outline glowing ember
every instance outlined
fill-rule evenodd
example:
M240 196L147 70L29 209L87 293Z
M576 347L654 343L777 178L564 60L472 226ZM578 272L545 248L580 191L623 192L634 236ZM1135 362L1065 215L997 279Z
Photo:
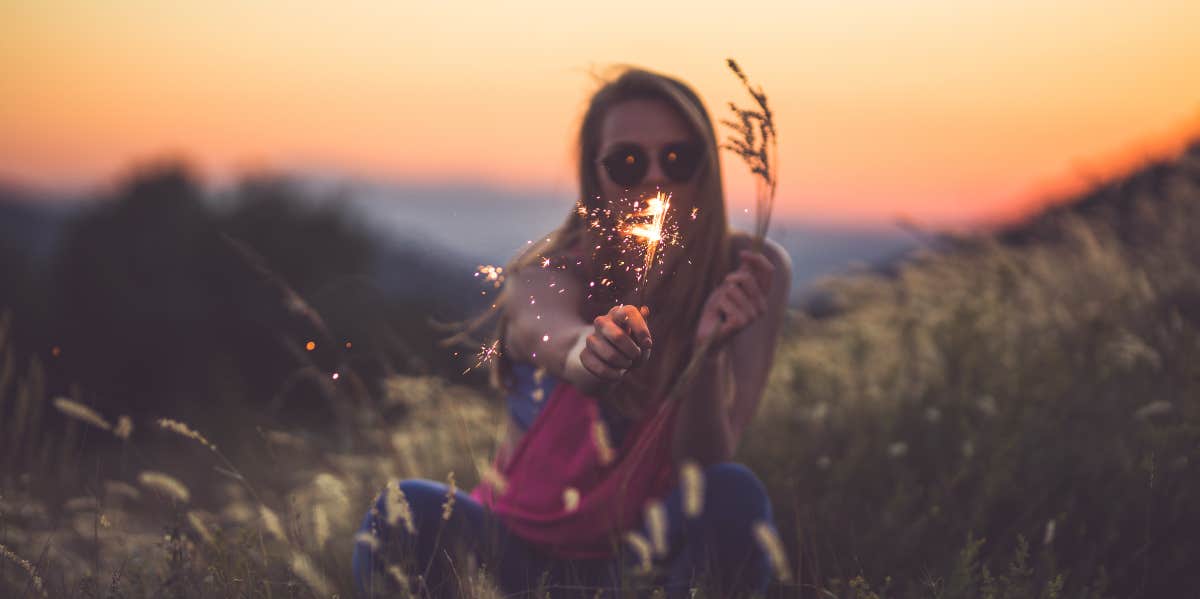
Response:
M488 265L480 265L477 270L474 276L478 278L482 277L482 280L492 283L493 287L498 288L502 285L504 278L503 267Z

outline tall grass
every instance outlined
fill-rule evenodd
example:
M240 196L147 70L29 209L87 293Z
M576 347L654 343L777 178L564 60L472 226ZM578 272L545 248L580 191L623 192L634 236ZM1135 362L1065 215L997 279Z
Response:
M1024 229L962 240L953 251L923 254L901 265L892 276L842 277L827 283L839 313L828 319L797 318L780 356L767 397L740 456L759 470L789 520L787 530L808 583L818 584L861 576L877 582L891 576L893 593L906 596L966 597L995 596L995 575L1011 563L1029 589L1056 589L1063 596L1145 596L1174 596L1196 586L1192 564L1200 554L1200 511L1186 507L1200 489L1196 468L1200 441L1200 198L1200 148L1173 163L1152 166L1130 178L1098 188L1073 208L1051 211Z
M916 255L889 274L846 275L825 283L837 310L823 319L796 312L788 325L765 399L738 454L768 485L781 538L759 538L789 575L771 586L773 597L1183 597L1196 586L1200 441L1200 198L1200 150L1097 190L1076 207L1050 212L1020 230L960 239L952 250ZM353 595L349 560L358 523L378 492L405 478L443 479L452 471L462 488L474 487L503 434L504 408L482 392L435 377L390 377L383 402L353 408L358 441L351 449L330 439L282 429L264 416L229 415L229 426L246 433L217 452L210 435L164 413L142 420L96 410L81 389L68 398L47 398L41 363L17 364L7 335L13 315L0 317L0 596L99 597L257 597ZM483 563L459 570L461 590L471 596L493 595ZM704 480L685 470L689 512L699 510ZM650 557L662 540L639 537L636 544Z

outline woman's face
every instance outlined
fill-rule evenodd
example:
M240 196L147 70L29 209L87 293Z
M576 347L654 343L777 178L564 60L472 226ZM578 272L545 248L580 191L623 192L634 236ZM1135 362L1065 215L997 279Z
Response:
M635 213L634 203L644 210L647 201L659 192L670 195L670 206L664 233L673 228L686 239L699 186L700 172L703 167L706 151L701 141L693 134L683 118L664 101L655 99L634 99L620 102L609 108L601 123L596 176L599 182L602 204L611 208L615 216ZM604 246L595 257L603 263L614 265L607 273L622 288L628 289L633 283L629 279L637 274L618 267L624 263L640 271L640 250L631 251L600 242ZM619 168L636 165L644 169L644 176L631 185L615 179L603 162L615 159L625 163ZM656 262L666 270L672 270L681 253L673 248L660 245ZM686 169L687 160L696 165L689 177L682 181L669 175Z
M597 155L601 160L622 152L624 148L635 147L643 148L647 169L643 179L629 187L613 180L601 161L595 165L603 200L610 201L648 199L658 191L671 194L672 207L689 213L698 187L698 167L689 180L682 182L672 180L664 169L663 158L674 161L685 158L681 152L673 153L669 150L682 143L700 149L702 161L703 144L691 132L684 119L664 101L655 99L633 99L618 103L609 108L601 123L600 142Z

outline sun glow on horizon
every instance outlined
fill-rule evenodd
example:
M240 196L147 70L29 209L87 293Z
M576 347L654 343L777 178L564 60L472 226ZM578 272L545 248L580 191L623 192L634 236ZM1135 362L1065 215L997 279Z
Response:
M776 212L784 219L887 220L902 215L930 223L1000 219L1135 164L1143 156L1170 153L1200 131L1200 42L1189 25L1200 21L1200 4L1178 1L1143 6L1076 2L973 7L947 1L816 6L777 4L744 14L617 2L599 12L548 2L464 7L357 3L338 8L279 2L243 4L155 3L128 0L109 3L22 2L0 7L0 64L6 101L0 104L0 179L59 188L99 185L139 162L165 154L182 154L213 178L229 177L254 168L331 172L374 179L428 181L472 180L509 188L562 189L566 203L574 186L573 137L596 71L608 64L633 63L680 77L700 92L715 122L728 116L727 102L745 100L723 59L735 57L765 89L777 114L781 171ZM731 212L753 205L753 182L735 156L721 157Z

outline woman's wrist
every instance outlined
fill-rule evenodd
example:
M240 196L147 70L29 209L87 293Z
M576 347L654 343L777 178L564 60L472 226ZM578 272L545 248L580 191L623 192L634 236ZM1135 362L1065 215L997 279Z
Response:
M574 333L576 340L566 354L562 372L565 380L582 389L592 388L603 382L582 365L581 355L586 346L586 340L588 336L592 332L594 327L590 325L581 325Z

